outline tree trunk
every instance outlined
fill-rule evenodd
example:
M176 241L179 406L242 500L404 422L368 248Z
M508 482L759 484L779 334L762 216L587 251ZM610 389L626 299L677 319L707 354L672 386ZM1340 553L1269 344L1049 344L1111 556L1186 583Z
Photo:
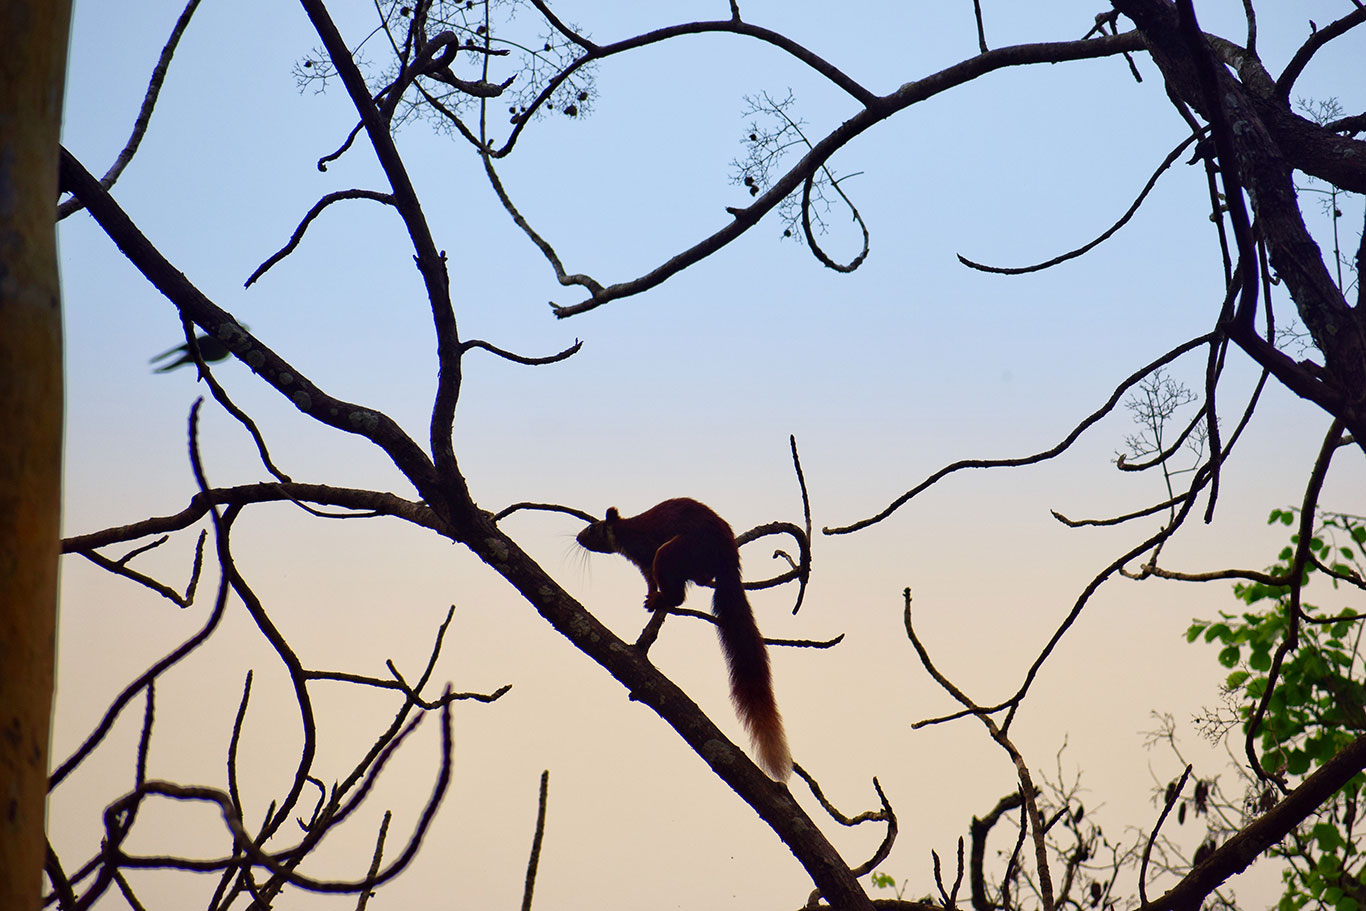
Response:
M60 305L55 239L58 145L71 0L0 0L0 35L6 36L0 67L0 645L0 908L27 911L39 908L45 852L44 817L47 788L47 760L54 672L63 396Z

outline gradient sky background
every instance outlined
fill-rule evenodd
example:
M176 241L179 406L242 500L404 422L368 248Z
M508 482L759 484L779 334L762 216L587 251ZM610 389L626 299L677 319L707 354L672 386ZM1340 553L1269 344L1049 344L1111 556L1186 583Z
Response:
M1146 57L1138 85L1121 58L1001 71L906 111L854 141L832 161L872 231L872 255L852 276L823 269L770 218L737 243L648 293L557 322L545 302L577 302L499 207L469 146L410 123L398 140L450 268L461 332L527 355L551 354L581 338L584 350L563 364L533 369L478 355L468 358L455 446L477 502L492 511L522 499L635 513L670 495L701 498L739 529L802 516L787 435L797 438L817 528L869 516L948 461L1029 454L1054 444L1136 367L1211 326L1223 288L1201 169L1175 164L1132 223L1087 257L1042 274L1008 278L967 271L953 256L1009 265L1032 263L1081 244L1114 222L1184 131ZM810 887L786 848L653 716L552 630L493 573L444 540L392 520L320 521L275 504L251 508L234 531L239 565L308 666L384 676L386 658L415 676L449 604L458 608L435 678L470 692L514 686L499 703L457 705L455 781L417 864L378 896L378 907L513 907L519 900L541 769L551 769L549 821L537 887L537 907L797 907ZM1110 462L1134 427L1122 409L1091 430L1063 459L1033 468L957 474L864 533L815 541L815 573L801 614L791 617L792 588L753 596L761 628L772 637L847 638L835 651L776 651L775 683L795 756L847 814L876 807L875 774L901 817L901 838L883 869L929 892L931 848L951 859L956 837L1015 785L1011 764L973 721L912 731L909 724L954 707L919 666L901 628L901 589L913 586L919 632L946 674L983 703L1006 697L1093 574L1156 527L1070 531L1049 517L1123 513L1163 497L1160 477L1117 473ZM363 141L321 174L314 162L338 146L356 119L343 90L299 91L290 70L320 42L291 4L207 0L184 35L142 149L113 192L140 229L203 291L330 394L383 410L423 441L436 366L430 316L397 216L368 200L335 206L314 223L301 247L250 290L241 285L327 191L386 185ZM748 197L727 179L747 128L742 95L793 91L809 136L820 137L856 110L848 98L772 47L727 36L691 37L612 59L600 68L591 117L536 122L499 170L510 194L567 265L607 284L639 275L721 226ZM1182 645L1189 619L1237 608L1228 586L1115 580L1104 587L1042 673L1013 731L1035 773L1082 775L1086 804L1118 842L1156 819L1151 794L1181 770L1171 754L1142 748L1152 711L1172 712L1198 775L1225 771L1226 758L1199 742L1188 719L1219 700L1214 648ZM68 359L65 526L69 535L179 511L195 489L185 453L185 415L202 388L191 370L153 376L146 360L179 340L179 318L83 213L60 226ZM288 787L299 733L286 678L238 604L215 639L159 682L152 776L222 786L227 740L247 668L257 672L242 758L250 817ZM186 612L72 556L64 563L55 763L75 749L119 687L204 622L215 576ZM1168 568L1264 567L1286 539L1267 511L1297 502L1328 418L1273 386L1225 473L1216 523L1191 522L1165 553ZM970 3L744 3L745 19L785 32L880 93L976 53ZM63 143L98 175L121 149L180 4L76 2ZM413 493L365 442L313 426L238 363L215 372L259 423L279 464L297 480ZM522 512L503 526L610 626L632 639L643 622L641 578L624 560L575 552L575 519ZM134 703L100 752L53 796L53 842L70 870L98 847L98 810L129 787L142 708ZM392 847L410 831L437 767L437 725L429 722L395 760L362 820L309 864L314 876L360 877L381 812L393 807ZM392 697L317 684L323 780L342 777L392 715ZM703 624L671 621L651 657L737 738L715 636ZM1100 7L1092 2L984 3L990 45L1080 38ZM680 20L727 17L726 3L596 3L554 6L600 43ZM145 811L129 849L222 856L226 842L211 811L176 806ZM1347 113L1366 108L1361 35L1323 50L1296 86L1305 98L1338 97ZM1260 54L1276 73L1308 32L1346 12L1346 3L1317 0L1260 9ZM249 438L212 403L202 417L207 474L219 487L264 479ZM158 908L203 904L210 878L133 876L142 898ZM1360 514L1366 475L1356 450L1340 455L1322 503ZM193 532L133 564L180 585L189 573ZM1256 375L1235 350L1220 395L1227 427ZM1240 2L1197 3L1204 28L1242 39ZM332 14L353 46L375 25L368 4L336 4ZM882 832L826 830L854 864L872 852ZM826 249L848 260L858 239L838 213ZM772 576L771 540L744 552L749 578ZM1274 894L1274 881L1247 875L1239 892L1254 907ZM1204 353L1177 362L1172 375L1198 388ZM1321 240L1332 230L1312 199L1303 210ZM282 907L338 906L291 889ZM1342 225L1354 244L1362 206L1352 199ZM1345 595L1310 591L1310 602L1343 607Z

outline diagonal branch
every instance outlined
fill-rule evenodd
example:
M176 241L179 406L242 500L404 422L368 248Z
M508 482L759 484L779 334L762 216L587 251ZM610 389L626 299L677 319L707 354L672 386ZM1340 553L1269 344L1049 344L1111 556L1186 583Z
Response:
M185 315L209 335L222 341L235 355L304 414L338 430L362 436L379 446L428 502L440 502L436 471L431 461L391 418L381 412L334 398L309 381L302 373L250 334L230 314L213 303L159 252L114 200L69 152L61 150L61 176L64 187L72 191L133 265Z
M161 52L150 79L146 93L129 138L121 152L99 182L106 190L111 189L136 153L145 134L171 61L179 42L201 0L188 0ZM61 203L57 210L57 221L61 220L81 209L84 203L74 197Z
M1257 857L1284 838L1343 786L1366 767L1366 734L1355 740L1317 770L1269 811L1252 822L1214 851L1170 890L1152 903L1143 905L1138 911L1197 911L1206 897L1231 877L1247 868Z

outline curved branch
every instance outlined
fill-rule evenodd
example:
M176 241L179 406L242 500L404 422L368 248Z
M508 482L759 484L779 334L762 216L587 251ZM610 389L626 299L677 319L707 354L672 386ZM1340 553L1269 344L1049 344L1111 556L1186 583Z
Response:
M1172 150L1154 172L1128 210L1107 230L1089 242L1080 247L1035 265L1020 267L1001 267L985 265L968 259L961 254L957 254L958 260L964 265L976 270L996 274L1022 274L1040 271L1085 254L1112 236L1132 218L1153 188L1160 177L1190 144L1200 139L1200 134L1193 134Z
M845 526L824 528L823 533L828 535L845 534L860 530L885 519L911 499L951 473L970 468L1014 467L1038 463L1055 457L1068 449L1083 432L1113 410L1125 391L1156 369L1176 359L1187 352L1209 342L1213 336L1208 333L1183 343L1132 374L1117 386L1107 402L1077 425L1064 439L1049 449L1024 457L997 459L976 459L960 460L942 468L902 495L876 515Z
M898 833L898 823L895 813L876 776L871 781L881 804L881 810L863 812L853 817L848 817L831 804L814 778L798 764L794 763L793 771L805 781L813 796L830 817L843 826L852 828L867 822L887 822L887 827L882 841L869 859L853 869L854 874L860 877L870 872L885 860L889 853Z
M555 29L590 53L595 53L600 49L596 45L570 28L558 18L543 0L529 0L532 4L546 19Z
M1175 786L1168 789L1164 806L1154 827L1149 836L1142 854L1138 877L1138 884L1141 904L1146 905L1148 901L1146 889L1146 875L1152 849L1162 826L1179 797L1192 770L1192 766L1187 764L1183 773Z
M736 536L736 546L742 546L769 535L786 534L792 537L798 546L798 561L796 566L791 570L771 579L757 582L748 582L743 586L749 590L767 589L797 579L801 581L801 588L804 592L809 575L811 562L811 552L810 543L802 529L794 524L786 522L771 522L751 529Z
M491 185L500 201L516 225L524 232L552 266L558 282L565 286L578 285L584 287L592 294L596 295L602 292L602 285L587 274L568 274L553 246L540 235L526 220L510 199L492 163L492 157L485 145L480 144L481 158ZM456 119L453 114L448 114L452 119ZM443 105L440 110L446 110Z
M333 203L346 199L369 199L389 205L394 205L394 195L361 189L351 189L329 193L324 196L312 207L299 224L286 245L263 262L246 280L243 287L249 287L268 270L294 250L301 241L308 226L327 207Z
M494 158L502 158L510 153L525 126L539 107L551 97L561 84L582 68L614 55L686 35L725 33L751 37L772 44L809 66L866 107L877 101L878 96L852 79L837 67L780 33L746 23L735 17L729 20L695 22L665 27L607 45L596 45L564 26L542 2L531 1L558 30L585 50L583 54L554 76L520 116L504 145L491 153Z
M247 430L256 446L264 467L279 481L287 483L293 480L274 464L264 438L255 421L232 401L226 390L218 381L207 362L196 335L194 324L182 313L181 320L186 343L183 348L188 356L192 358L202 379L208 386L214 399ZM223 356L227 357L228 351L223 347Z
M304 890L325 893L353 893L374 888L401 873L416 854L444 795L450 776L452 740L450 726L450 710L448 705L442 708L442 759L440 771L433 790L404 851L381 872L357 882L319 880L294 872L278 859L264 853L246 831L228 794L213 788L178 785L167 781L149 781L110 806L106 812L107 828L113 837L119 828L112 821L130 810L148 795L159 795L181 800L205 801L217 804L238 848L255 864L267 868L286 882ZM155 867L168 865L167 859L121 855L121 864L131 867ZM232 860L177 863L172 864L183 869L220 869L234 862Z
M801 160L748 207L732 210L732 222L639 278L609 286L581 303L567 306L552 305L556 317L564 318L591 310L613 300L635 295L650 289L730 243L754 225L796 189L836 151L873 126L908 107L991 72L1008 67L1110 56L1145 48L1142 38L1135 30L1115 36L1105 36L1079 41L1018 45L989 51L907 84L888 95L872 99L865 108L840 125L811 149Z
M76 750L52 772L49 778L49 791L55 788L101 743L122 710L144 687L148 686L163 672L177 663L204 642L216 629L224 614L230 589L228 580L225 573L220 582L213 608L201 629L150 667L125 687L110 705L100 722ZM236 514L230 511L215 534L226 535Z
M352 129L339 147L331 153L322 157L317 161L316 166L319 172L326 172L328 163L341 157L350 147L364 126L364 122L358 122Z
M570 515L580 519L586 523L597 521L597 517L578 509L554 504L527 502L520 502L504 508L492 516L493 521L497 522L517 511L528 510L558 512Z
M573 345L555 354L541 357L530 357L516 354L481 340L470 340L461 344L460 349L462 354L468 350L476 348L488 351L510 361L521 364L534 366L550 364L562 361L576 353L581 349L583 342L577 339Z
M1208 399L1196 413L1171 445L1146 462L1130 463L1125 460L1125 456L1121 453L1114 463L1119 471L1140 472L1160 465L1165 462L1178 451L1180 447L1206 417L1209 406Z
M810 197L815 171L811 171L803 182L803 193L801 205L802 227L810 249L817 260L827 267L837 272L850 273L856 270L866 258L870 250L870 237L868 229L858 210L836 182L832 181L832 186L849 207L854 221L859 225L863 238L861 251L847 264L841 265L832 260L819 246L812 231L810 221Z
M1104 519L1090 519L1074 520L1069 518L1056 510L1050 510L1051 515L1057 520L1068 527L1099 526L1117 525L1129 521L1158 513L1184 501L1190 494L1180 494L1169 499L1129 513Z

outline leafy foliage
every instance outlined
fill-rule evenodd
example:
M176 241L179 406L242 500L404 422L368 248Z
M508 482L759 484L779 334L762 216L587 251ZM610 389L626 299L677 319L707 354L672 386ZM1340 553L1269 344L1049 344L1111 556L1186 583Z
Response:
M1255 738L1262 765L1268 772L1301 778L1326 762L1366 729L1366 696L1360 651L1363 615L1348 611L1328 611L1303 603L1295 638L1273 677L1276 653L1292 633L1291 573L1299 536L1294 533L1265 578L1237 584L1233 591L1250 608L1239 614L1223 613L1216 622L1197 621L1188 628L1187 640L1221 645L1217 660L1230 671L1226 679L1227 689L1238 697L1238 711L1244 732ZM1361 835L1356 829L1359 801L1366 775L1359 774L1272 852L1290 861L1284 873L1286 888L1278 907L1284 911L1306 907L1357 911L1366 900ZM1314 576L1326 578L1335 593L1345 583L1362 586L1366 520L1345 514L1322 514L1309 546L1309 555L1298 582L1304 588ZM1268 522L1296 526L1298 510L1272 510ZM1255 731L1250 730L1263 700L1267 707Z

